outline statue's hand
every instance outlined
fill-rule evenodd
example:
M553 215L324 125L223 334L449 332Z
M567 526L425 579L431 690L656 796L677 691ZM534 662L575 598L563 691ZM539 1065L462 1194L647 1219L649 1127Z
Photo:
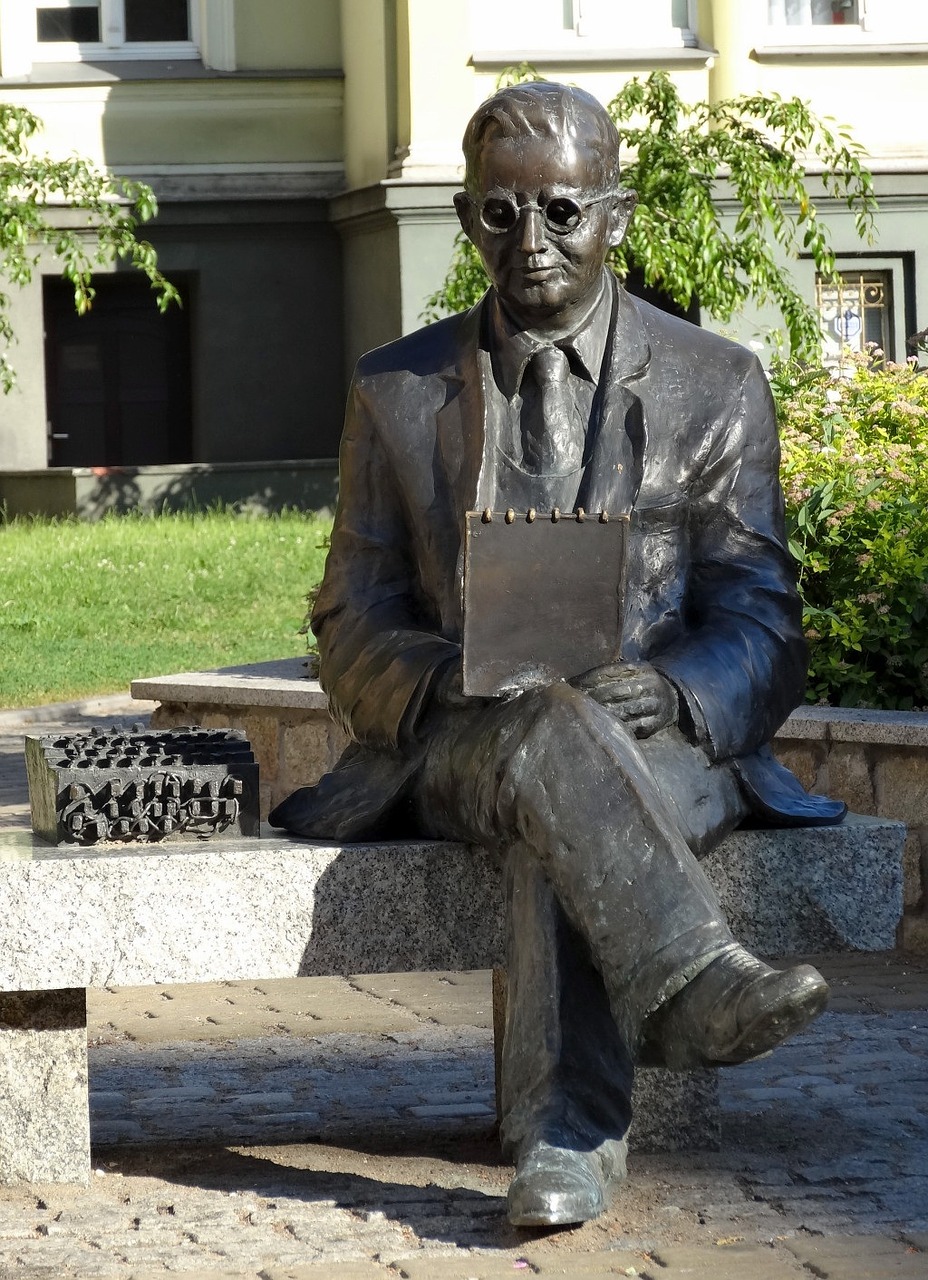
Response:
M605 706L631 729L637 738L647 738L659 730L677 722L679 709L678 693L667 679L648 663L614 663L595 668L569 682Z

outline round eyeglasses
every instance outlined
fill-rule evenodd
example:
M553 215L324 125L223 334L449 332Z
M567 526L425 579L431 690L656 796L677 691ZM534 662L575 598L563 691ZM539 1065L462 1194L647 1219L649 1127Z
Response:
M543 203L539 201L527 201L520 205L511 194L487 196L480 202L465 192L467 200L476 208L482 227L492 234L505 234L515 229L523 213L527 211L536 212L540 215L546 229L556 235L567 235L579 229L589 208L611 198L613 193L605 193L582 202L566 196L555 196Z

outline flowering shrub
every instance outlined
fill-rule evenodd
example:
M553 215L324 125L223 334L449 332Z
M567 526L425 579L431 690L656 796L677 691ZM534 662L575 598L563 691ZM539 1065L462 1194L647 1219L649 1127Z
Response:
M879 363L873 354L849 358L840 376L823 367L803 367L793 363L775 364L770 375L779 414L783 454L782 470L791 551L798 562L806 633L810 646L808 700L839 705L903 709L928 706L928 376L910 364Z

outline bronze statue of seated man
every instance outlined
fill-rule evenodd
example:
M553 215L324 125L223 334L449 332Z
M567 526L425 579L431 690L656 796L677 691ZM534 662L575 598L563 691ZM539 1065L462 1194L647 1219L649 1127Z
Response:
M678 1068L742 1062L770 1050L823 1010L829 989L810 965L777 972L736 944L698 860L746 817L787 824L839 821L844 806L808 794L772 757L768 741L804 693L805 649L793 566L785 542L774 409L764 372L748 350L629 296L604 264L629 227L636 196L619 187L618 135L604 107L582 90L532 82L500 91L477 110L465 133L466 188L454 198L458 217L485 264L492 286L476 306L365 355L354 374L343 437L340 496L326 572L313 615L323 687L352 744L333 773L279 805L270 821L297 834L333 840L369 839L402 820L406 831L490 846L505 860L509 907L508 1005L501 1084L503 1145L517 1167L509 1192L509 1218L516 1226L579 1222L598 1216L624 1171L633 1066L643 1060ZM462 684L462 546L466 511L509 508L601 512L628 517L621 655L596 669L494 698L466 696Z

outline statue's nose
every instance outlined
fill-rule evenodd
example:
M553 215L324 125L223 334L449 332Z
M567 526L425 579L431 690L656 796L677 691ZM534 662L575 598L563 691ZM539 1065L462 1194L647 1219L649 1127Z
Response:
M520 248L527 254L538 253L545 247L545 241L541 211L537 208L525 207L522 211L523 221Z

